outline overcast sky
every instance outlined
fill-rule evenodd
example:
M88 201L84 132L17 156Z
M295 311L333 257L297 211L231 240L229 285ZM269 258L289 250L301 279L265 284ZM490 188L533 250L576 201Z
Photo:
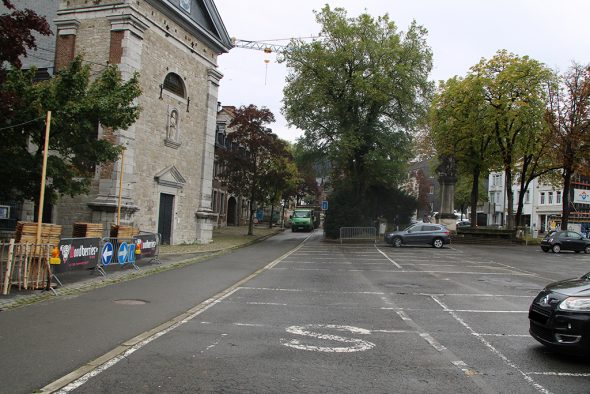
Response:
M590 63L590 45L588 17L590 13L590 0L363 0L342 0L324 1L304 0L288 1L266 0L214 0L230 37L246 40L285 44L289 42L273 40L297 37L315 36L320 32L312 10L319 10L327 3L332 7L346 8L349 17L355 17L364 12L376 17L387 13L403 32L413 19L428 30L427 41L433 52L433 68L430 79L435 81L447 79L455 75L464 76L470 67L483 58L491 58L498 49L505 49L521 56L528 55L554 69L565 71L573 61L584 64ZM220 70L224 75L220 88L221 104L238 106L252 104L269 108L275 115L277 122L269 126L282 138L293 142L303 132L289 127L281 114L282 92L287 71L284 65L276 63L275 55L251 49L236 48L219 57ZM265 59L271 60L267 66Z

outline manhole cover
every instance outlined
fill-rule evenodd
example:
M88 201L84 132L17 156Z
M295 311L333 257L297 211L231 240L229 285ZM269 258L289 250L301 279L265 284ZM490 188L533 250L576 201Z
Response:
M149 302L145 300L135 299L118 299L120 300L116 300L113 302L117 304L128 305L141 305L146 304Z

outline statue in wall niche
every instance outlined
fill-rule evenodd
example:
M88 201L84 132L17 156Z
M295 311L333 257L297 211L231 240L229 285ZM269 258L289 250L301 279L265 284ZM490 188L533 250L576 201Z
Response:
M177 111L173 110L170 114L168 128L167 139L172 140L176 140L178 121L178 115Z

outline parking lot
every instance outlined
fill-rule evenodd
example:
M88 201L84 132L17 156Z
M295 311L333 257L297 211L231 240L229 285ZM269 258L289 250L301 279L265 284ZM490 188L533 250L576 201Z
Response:
M545 254L537 247L452 245L439 250L428 247L393 248L384 244L345 245L325 243L319 234L314 234L298 247L269 264L260 272L216 298L180 325L124 357L124 362L133 368L111 368L101 372L77 388L77 392L98 392L125 381L125 389L149 392L156 389L166 392L187 391L355 392L488 393L587 393L590 380L590 361L551 353L529 336L527 313L531 300L544 285L552 281L581 275L590 269L590 256L571 253ZM307 234L285 234L273 238L274 242L287 237L306 238Z

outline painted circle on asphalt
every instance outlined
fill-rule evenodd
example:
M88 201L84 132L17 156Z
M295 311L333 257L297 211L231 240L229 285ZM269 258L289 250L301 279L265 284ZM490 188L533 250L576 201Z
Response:
M351 326L333 325L312 324L301 326L291 326L286 329L288 333L318 340L326 341L331 343L336 342L347 346L320 346L316 344L305 344L303 340L297 339L285 340L281 340L282 344L289 347L301 350L331 353L340 353L365 351L371 349L376 345L368 341L356 338L351 338L343 336L324 333L317 331L331 331L346 332L354 334L367 335L371 333L370 331L362 328Z

